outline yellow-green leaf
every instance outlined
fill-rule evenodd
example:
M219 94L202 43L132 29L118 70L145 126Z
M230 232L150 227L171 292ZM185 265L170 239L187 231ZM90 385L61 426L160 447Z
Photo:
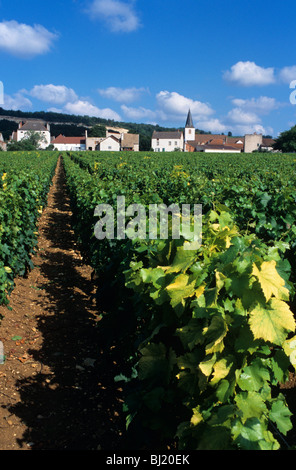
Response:
M189 279L189 276L185 274L180 274L175 278L174 282L167 286L166 289L171 299L171 305L174 307L180 303L184 306L184 299L191 297L194 295L196 289L195 286L195 281L188 283Z
M215 315L212 319L211 323L209 327L204 329L204 334L207 341L209 341L205 348L207 354L218 352L222 352L224 348L223 340L228 332L228 328L226 323L224 319L218 315Z
M285 353L290 359L290 361L294 368L296 369L296 336L293 336L293 337L287 340L283 343L283 349Z
M276 263L274 260L263 262L259 270L255 263L253 263L253 269L252 273L258 280L267 302L268 302L272 295L279 299L285 300L289 300L289 293L288 289L284 287L285 283L284 279L279 275L276 269Z
M255 339L261 339L281 346L286 339L287 333L291 331L295 331L295 322L293 314L287 304L281 300L272 298L266 306L258 304L250 313L250 327Z
M233 361L228 358L223 358L215 363L213 371L213 376L211 382L212 385L214 385L227 376L233 364Z
M197 407L192 410L193 411L193 415L192 415L190 423L195 426L197 426L200 422L204 421L204 419L202 415L199 410L199 407Z
M202 362L200 362L199 367L199 368L203 374L207 377L208 377L211 375L215 361L216 361L216 355L214 354L208 359Z

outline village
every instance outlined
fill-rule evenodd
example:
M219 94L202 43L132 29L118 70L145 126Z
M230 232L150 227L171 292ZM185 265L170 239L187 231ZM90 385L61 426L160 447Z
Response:
M191 152L224 153L251 153L255 151L266 152L272 152L275 140L270 137L265 137L261 134L255 133L242 136L236 136L220 134L201 133L197 133L193 121L192 115L189 108L184 130L166 131L154 131L151 140L151 151L158 152L170 152L174 151ZM139 142L140 138L139 134L130 134L128 129L115 127L106 127L106 133L105 137L97 137L89 136L87 129L84 136L67 136L60 134L57 136L51 136L50 124L37 120L31 120L24 122L19 122L18 129L13 132L8 142L5 142L0 132L0 149L7 150L10 142L19 142L29 137L32 133L36 133L40 134L40 149L49 149L63 151L110 151L114 152L125 151L131 151L138 152L140 147Z

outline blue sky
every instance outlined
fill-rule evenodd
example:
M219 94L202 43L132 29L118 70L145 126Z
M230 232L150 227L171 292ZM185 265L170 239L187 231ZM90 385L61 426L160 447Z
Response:
M275 136L296 124L296 106L290 98L296 86L295 26L296 5L294 1L228 0L72 0L28 0L0 0L0 78L4 86L4 108L28 111L52 110L71 114L90 115L127 122L151 123L169 127L183 127L190 107L196 128L217 133L230 131L235 135L256 132Z

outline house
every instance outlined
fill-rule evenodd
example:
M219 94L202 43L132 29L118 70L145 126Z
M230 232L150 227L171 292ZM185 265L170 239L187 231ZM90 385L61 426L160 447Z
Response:
M209 152L213 153L217 152L219 153L223 152L228 153L239 153L243 151L244 145L244 137L233 137L223 135L201 134L196 134L194 141L190 141L186 142L186 147L185 151L190 152Z
M138 134L134 134L124 133L121 138L121 150L124 151L139 151L139 136Z
M54 147L54 149L61 151L74 151L85 150L86 148L86 141L84 137L67 137L61 134L60 135L53 139L51 143Z
M273 145L275 142L275 140L271 138L265 138L260 134L255 133L253 134L249 134L245 135L244 152L246 153L250 153L254 151L273 151Z
M235 153L259 151L272 151L275 141L271 138L265 138L260 134L251 134L237 137L221 134L196 134L195 128L193 122L191 111L189 110L184 130L184 133L180 131L170 132L154 132L152 136L152 141L151 145L153 150L157 152L163 151L164 152L178 150L186 152L226 153Z
M151 146L154 152L167 152L179 150L183 150L184 146L184 136L182 131L153 131Z
M7 146L5 142L4 141L3 135L4 134L0 133L0 148L2 151L6 151L7 150Z
M86 129L85 134L85 142L86 150L115 151L139 151L139 134L129 134L128 130L124 129L110 128L106 128L106 137L89 137Z
M119 151L121 150L121 146L120 139L117 138L112 135L102 139L99 144L99 149L97 150L104 151Z
M17 142L29 137L31 133L35 132L40 134L41 139L40 144L40 148L44 149L48 147L51 143L51 139L50 126L42 121L35 121L31 120L33 121L28 121L24 123L20 120L18 130L14 132L11 137L11 140L17 141Z

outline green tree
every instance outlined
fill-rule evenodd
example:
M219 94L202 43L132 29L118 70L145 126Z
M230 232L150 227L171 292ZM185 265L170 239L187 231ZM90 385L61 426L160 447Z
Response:
M278 138L277 138L275 143L274 145L274 149L283 151L284 152L295 152L296 150L296 126L293 126L290 130L282 132Z
M9 151L24 151L22 150L30 151L40 149L40 147L41 143L46 142L46 140L45 136L35 131L28 131L27 136L22 139L23 140L17 141L13 141L9 143L8 142L7 149Z
M94 126L88 132L88 136L91 137L106 137L106 130L105 126L99 124Z

